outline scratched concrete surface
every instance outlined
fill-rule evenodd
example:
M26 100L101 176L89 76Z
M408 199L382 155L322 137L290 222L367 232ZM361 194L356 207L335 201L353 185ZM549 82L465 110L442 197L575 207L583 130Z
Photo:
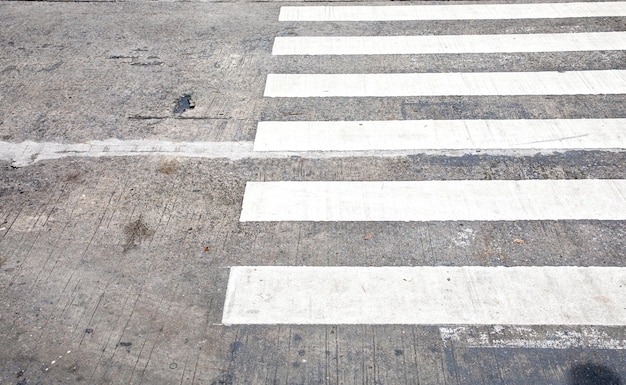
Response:
M0 161L0 384L561 384L622 383L626 380L626 332L624 327L581 327L533 326L526 329L498 329L498 345L489 325L372 326L368 325L289 326L220 325L228 268L233 265L394 266L445 265L519 266L566 265L625 266L626 226L623 221L432 222L422 223L239 223L245 181L284 180L377 180L626 178L626 152L575 152L527 156L483 155L449 156L423 155L321 159L192 159L150 155L131 157L44 160L19 168L9 161ZM0 138L3 142L42 141L69 143L97 140L251 141L257 120L358 119L421 119L626 117L625 96L338 99L311 101L261 98L267 72L487 71L504 66L510 70L623 69L626 52L535 54L393 56L381 58L271 58L273 36L317 34L504 33L626 30L625 18L567 19L548 23L544 21L383 23L278 24L279 3L191 3L138 1L126 3L1 2L0 7ZM176 114L177 100L190 94L195 107ZM445 327L460 328L451 338Z
M548 383L560 383L573 363L600 362L623 375L624 350L578 346L571 349L491 348L445 345L437 327L353 326L304 327L292 326L221 326L220 319L229 265L349 265L372 266L397 265L614 265L621 260L626 244L625 228L621 222L384 223L238 223L245 180L288 180L418 178L422 173L454 179L497 174L497 178L517 177L521 171L541 177L564 169L546 169L545 164L558 162L545 157L508 160L495 171L492 157L472 159L463 164L449 165L450 159L431 157L385 160L369 159L254 161L214 161L149 157L104 159L69 159L46 161L20 169L2 165L1 273L3 310L1 317L2 353L2 382L55 383L225 383L524 383L529 374ZM578 170L599 162L602 155L576 154L569 159ZM623 327L605 329L605 337L624 342ZM608 164L604 177L624 178L624 169ZM536 326L535 330L558 333L561 328ZM567 155L557 163L568 164ZM525 239L523 246L512 240Z

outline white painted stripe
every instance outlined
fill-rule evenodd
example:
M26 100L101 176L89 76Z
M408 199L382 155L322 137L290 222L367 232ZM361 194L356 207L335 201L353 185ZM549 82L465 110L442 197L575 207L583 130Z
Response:
M128 140L108 139L106 140L96 140L79 143L38 142L28 141L17 143L6 142L0 141L0 160L10 161L14 167L23 167L42 160L59 159L70 157L102 157L159 155L189 157L238 159L250 157L253 146L252 142L178 142L154 140Z
M254 151L352 151L375 150L444 149L556 149L561 150L584 149L626 149L626 119L554 119L552 120L431 120L377 121L266 121L258 123L254 147Z
M436 221L459 220L467 221L526 220L626 220L626 179L612 180L496 180L358 182L346 181L280 182L247 182L240 221Z
M626 2L619 1L617 2L591 2L557 3L513 4L470 4L434 5L378 6L285 6L280 8L279 21L389 21L412 20L482 20L505 19L541 19L587 17L613 17L626 16Z
M600 70L594 71L545 72L442 73L404 73L382 74L268 74L264 96L269 97L369 97L414 96L477 95L563 95L586 94L626 94L626 70Z
M225 325L240 324L501 324L534 325L626 325L626 268L616 267L346 267L328 267L246 266L231 268L222 320Z
M471 153L478 153L486 155L531 156L538 154L550 154L564 150L554 149L542 150L534 149L478 150L474 151L466 150L442 150L438 149L335 151L253 151L253 142L180 142L149 140L126 140L110 139L101 141L90 141L82 143L28 142L16 143L0 141L0 161L9 161L13 167L24 167L39 161L78 157L98 158L103 157L158 156L213 159L220 158L233 160L248 159L281 159L290 158L295 156L308 159L325 159L355 157L399 157L418 154L425 154L443 156L461 156ZM608 149L607 151L620 152L620 149Z
M556 330L542 328L538 330L532 327L524 326L498 325L489 325L491 326L473 327L458 326L454 327L440 327L440 335L445 346L449 347L453 345L471 348L511 348L534 349L573 349L577 348L590 349L626 350L626 338L621 337L617 337L607 332L606 328L600 328L592 326L566 327L561 327Z
M542 52L588 51L613 50L626 50L626 32L598 32L594 33L521 34L432 36L361 36L337 37L333 36L325 37L275 37L272 55L371 55L394 54L430 54L463 53Z

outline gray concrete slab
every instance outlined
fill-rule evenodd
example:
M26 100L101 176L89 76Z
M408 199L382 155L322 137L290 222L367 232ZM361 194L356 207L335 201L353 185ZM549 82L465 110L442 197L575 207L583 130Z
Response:
M306 160L225 162L149 157L93 160L68 159L42 162L19 170L5 165L2 196L3 302L7 305L2 317L4 382L21 370L44 383L70 383L80 378L98 383L117 383L135 378L137 382L168 383L176 378L191 382L193 377L235 383L261 383L301 378L297 383L324 382L326 377L339 379L336 383L373 383L375 377L392 384L400 373L429 382L438 378L465 384L492 373L493 366L521 365L495 377L511 383L523 383L528 370L544 373L547 353L559 369L552 374L535 374L557 384L569 364L587 357L618 369L625 350L598 351L590 348L561 349L551 353L538 348L498 349L471 347L446 348L435 327L429 349L402 334L402 328L342 326L342 339L331 343L346 354L326 354L326 334L331 327L295 327L308 344L306 356L290 351L290 327L220 326L220 319L229 265L327 265L364 266L475 265L498 266L572 265L621 266L626 239L622 222L575 221L571 222L368 223L238 223L238 217L245 180L374 179L417 176L408 170L430 170L429 176L450 179L491 175L500 178L516 177L521 170L538 177L567 171L541 166L542 161L568 166L564 158L514 159L495 169L493 157L471 161L432 158L408 158L403 161L367 159L311 162ZM578 170L601 161L586 153L570 158ZM606 328L605 338L623 341L624 327ZM623 170L605 171L602 177L623 178ZM396 350L411 350L410 363L395 354ZM563 331L555 326L534 328L556 334ZM495 353L491 366L474 366ZM421 333L422 327L409 328L410 334ZM376 347L387 346L382 352L375 352Z
M239 223L239 216L246 181L383 180L626 179L625 152L572 151L563 153L528 155L474 153L460 156L421 154L387 157L196 159L157 155L42 160L21 168L3 160L0 167L0 383L15 384L253 384L274 383L297 384L557 384L618 383L626 381L625 327L534 325L522 330L514 326L482 325L329 325L223 326L221 316L230 265L393 266L447 265L452 266L624 266L626 227L623 221ZM253 141L257 120L358 119L461 119L625 117L624 96L343 98L303 100L261 98L267 72L366 72L493 71L503 67L516 71L624 69L624 53L436 55L371 58L364 57L272 58L272 37L286 35L573 32L626 30L625 18L566 19L555 21L424 22L416 23L278 23L279 3L49 3L1 2L0 17L0 140L11 144L25 141L71 143L115 138L218 142ZM176 114L177 100L188 94L196 107Z

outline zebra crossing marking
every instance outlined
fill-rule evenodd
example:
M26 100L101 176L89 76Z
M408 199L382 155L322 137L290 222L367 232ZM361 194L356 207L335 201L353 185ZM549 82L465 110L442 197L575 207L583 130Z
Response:
M224 325L245 324L495 324L532 325L626 325L626 267L574 267L570 266L514 267L488 267L474 266L452 267L333 267L240 266L231 268L222 321Z
M412 120L390 121L263 121L258 123L254 145L254 151L335 151L402 150L525 149L546 149L561 150L584 149L626 149L626 119L556 119L536 120Z
M474 221L555 220L626 220L626 180L468 180L426 181L366 181L248 182L245 189L240 221Z
M626 2L574 2L570 3L539 3L517 4L465 4L431 5L379 6L284 6L280 8L279 21L400 21L423 20L485 20L508 19L545 19L595 17L613 17L626 16Z
M502 53L517 52L521 53L540 52L559 52L621 50L626 50L626 32L594 32L588 33L514 34L488 35L406 36L318 36L275 37L272 51L272 55L379 55L402 54L484 53Z
M494 72L472 73L394 73L372 74L268 74L264 96L269 97L390 97L413 96L451 96L526 95L565 95L588 94L626 94L626 70L594 70L592 71L542 72Z
M336 267L236 266L230 270L222 321L224 325L251 324L382 324L571 325L626 326L626 268L558 266L524 267L444 266L392 267ZM616 220L626 220L626 180L547 180L377 181L247 182L239 221L413 221ZM624 149L626 119L547 119L543 120L463 120L291 122L258 122L254 152L299 151L322 154L334 151L397 151L411 149L436 150L471 149ZM626 70L597 71L386 74L268 74L264 97L357 97L621 94L626 93ZM393 37L276 37L273 55L354 55L385 54L589 51L625 49L623 33L600 33L516 35ZM448 5L436 6L281 7L280 21L323 20L335 21L504 19L626 16L626 2ZM540 337L533 346L542 347ZM559 347L572 341L561 341Z

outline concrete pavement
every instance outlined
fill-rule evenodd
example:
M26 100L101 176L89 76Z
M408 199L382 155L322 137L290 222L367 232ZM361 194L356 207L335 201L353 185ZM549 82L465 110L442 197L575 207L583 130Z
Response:
M263 97L267 74L330 74L605 71L624 70L625 51L455 53L390 55L272 56L273 38L296 36L360 36L625 32L626 17L572 17L560 19L447 20L348 22L279 21L280 6L304 3L231 3L143 2L113 3L0 2L0 235L0 382L10 384L406 384L557 384L618 383L626 381L625 325L533 324L278 324L223 324L222 319L231 266L492 267L584 266L625 268L626 227L623 219L538 220L350 221L239 221L247 182L536 180L626 179L625 148L533 149L481 149L384 151L258 154L253 148L258 121L395 121L413 120L626 119L625 94L333 97ZM595 294L593 302L614 300ZM193 103L183 106L186 94Z

